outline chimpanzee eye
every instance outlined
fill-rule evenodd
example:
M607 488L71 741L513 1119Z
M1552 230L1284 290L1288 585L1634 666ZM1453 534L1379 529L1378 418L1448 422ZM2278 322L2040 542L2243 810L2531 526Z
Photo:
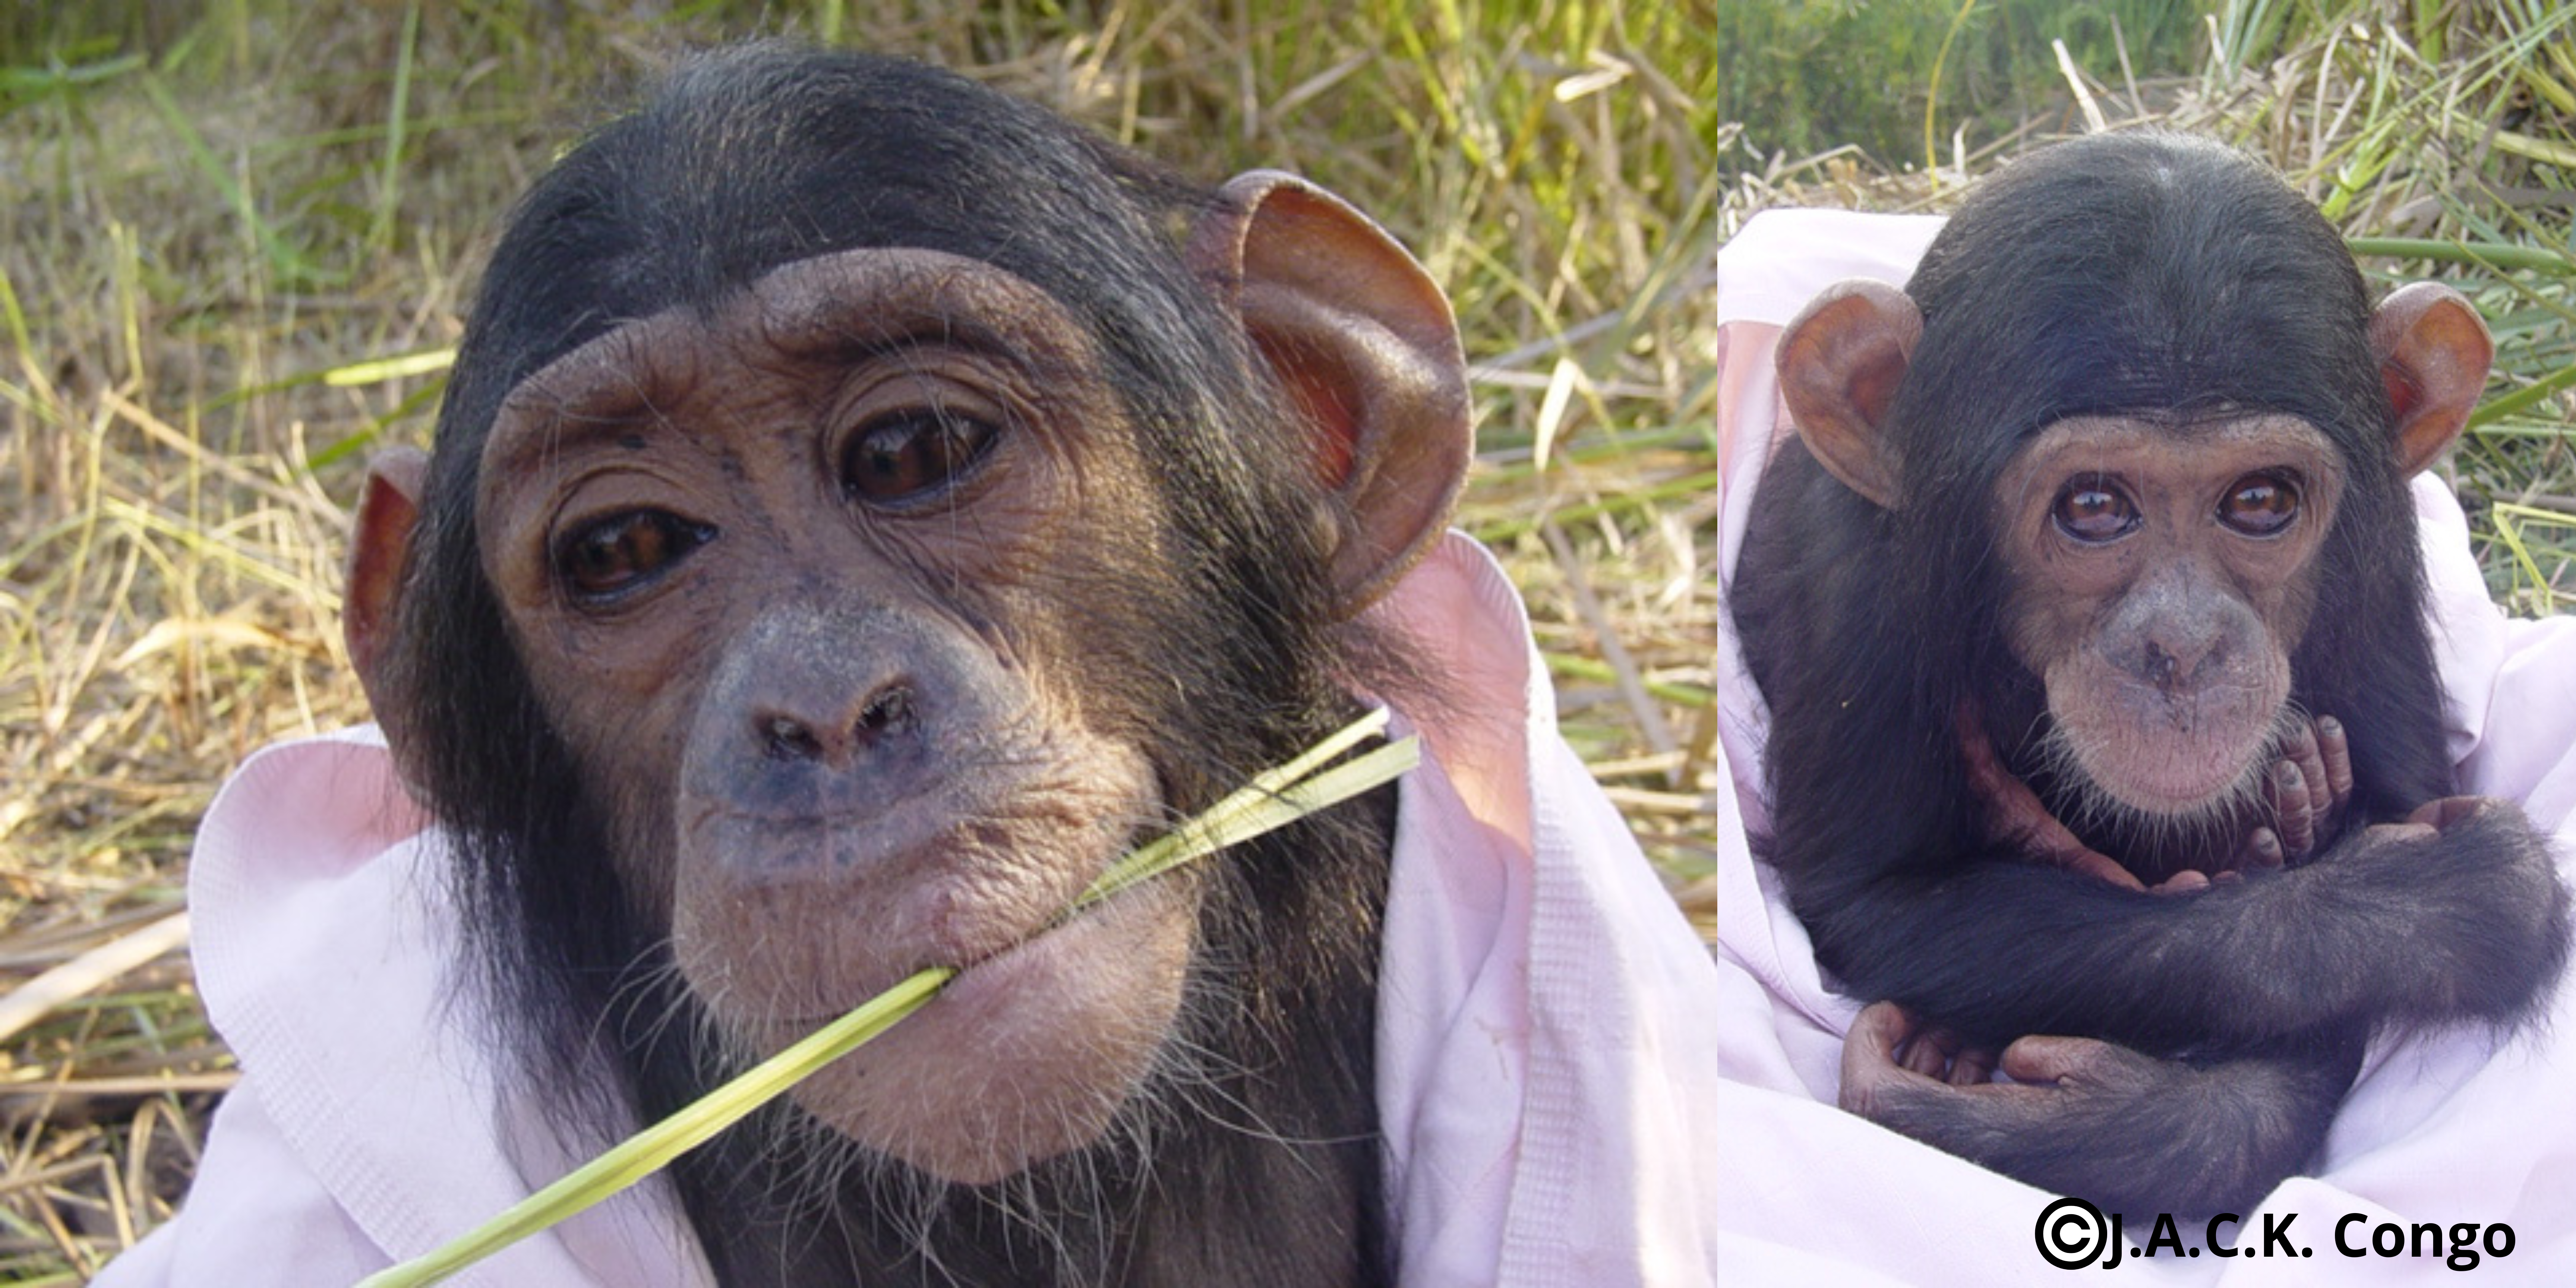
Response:
M987 452L999 432L990 422L933 409L921 409L896 413L873 422L856 435L845 450L842 464L843 486L852 495L875 503L897 503L938 491L956 480Z
M2294 479L2275 474L2251 474L2233 484L2218 508L2218 518L2230 528L2249 536L2269 536L2285 530L2298 515L2301 497Z
M565 586L577 600L605 602L650 583L690 553L714 539L718 530L657 509L622 512L581 526L558 543L554 561Z
M2060 492L2052 508L2052 516L2058 528L2071 538L2084 543L2106 543L2125 535L2137 527L2139 519L2135 506L2128 497L2106 478L2095 476L2072 481Z

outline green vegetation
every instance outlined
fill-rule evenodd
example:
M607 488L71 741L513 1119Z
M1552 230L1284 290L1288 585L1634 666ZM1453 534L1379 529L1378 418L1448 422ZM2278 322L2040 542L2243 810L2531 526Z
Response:
M1926 106L1935 110L1938 155L1946 161L1954 131L1964 131L1969 147L1981 146L2062 105L2065 94L2052 42L2064 42L2075 65L2111 82L2172 76L2195 67L2208 48L2200 5L2181 0L1980 0L1760 1L1712 6L1713 48L1736 53L1719 59L1715 103L1724 120L1742 123L1750 147L1802 157L1849 145L1886 164L1925 165Z

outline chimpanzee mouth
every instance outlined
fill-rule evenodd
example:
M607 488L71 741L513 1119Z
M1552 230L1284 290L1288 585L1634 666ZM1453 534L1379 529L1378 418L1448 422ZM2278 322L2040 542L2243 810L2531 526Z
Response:
M2260 768L2274 756L2279 737L2269 735L2243 751L2197 739L2197 745L2170 749L2162 763L2140 764L2134 744L2094 750L2093 754L2061 725L2052 725L2040 744L2041 778L2056 784L2049 801L2067 827L2088 838L2108 833L2154 836L2159 850L2206 828L2234 821L2259 790ZM2097 757L2127 762L2095 769Z
M1128 900L1143 897L1144 889L1132 886L1096 899L1077 899L1018 936L982 951L959 954L956 960L935 961L926 956L916 959L904 974L942 967L955 970L958 976L948 987L949 992L976 978L976 972L1006 968L1018 957L1044 949L1052 952L1053 942L1068 936L1089 937L1093 923L1110 916ZM864 1000L841 1009L765 1017L760 1023L766 1029L809 1031L841 1019ZM1157 827L1140 824L1130 831L1111 859L1101 864L1093 885L1115 865L1161 832ZM1145 886L1161 885L1174 878L1187 879L1186 874L1170 871L1151 879Z
M900 1026L910 1038L953 1023L1002 1023L1007 1026L1081 1024L1084 1013L1102 1008L1124 1009L1137 982L1113 983L1120 972L1099 969L1104 961L1121 960L1131 970L1156 954L1136 947L1158 938L1167 920L1194 920L1187 897L1157 879L1124 889L1072 914L1051 919L1031 933L967 962L947 963L957 970L922 1012ZM842 1008L737 1016L734 1029L752 1060L766 1057L847 1016L882 990ZM1184 953L1172 967L1176 979Z
M2130 811L2147 817L2182 822L2232 815L2254 786L2255 767L2261 763L2260 756L2251 756L2232 766L2215 757L2210 764L2168 777L2140 772L2124 780L2118 790L2103 785L2102 790Z
M946 990L951 993L977 978L978 973L1011 968L1023 958L1051 953L1077 939L1086 939L1117 928L1117 924L1146 904L1178 898L1177 892L1148 883L1116 892L1079 909L1052 918L1027 935L972 960L953 964L959 973Z
M1122 890L1095 898L1090 894L1116 865L1158 833L1144 824L1133 827L1107 860L1101 863L1085 887L1083 893L1019 935L984 950L958 954L956 960L936 962L924 959L915 966L916 970L945 966L957 970L961 978L986 964L1004 959L1078 926L1082 921L1100 916L1107 905L1133 890ZM1168 873L1154 879L1160 881L1183 874Z

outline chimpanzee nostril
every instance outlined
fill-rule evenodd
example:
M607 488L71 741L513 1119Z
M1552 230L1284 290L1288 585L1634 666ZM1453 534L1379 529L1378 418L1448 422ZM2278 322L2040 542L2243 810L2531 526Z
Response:
M882 685L859 702L855 714L832 715L829 703L798 704L782 702L753 715L752 731L761 755L774 762L815 762L846 770L855 758L885 752L891 743L917 734L921 721L915 689L907 679Z
M858 747L867 747L886 737L901 736L912 731L916 723L912 691L908 685L889 685L872 698L861 711L853 729L853 739Z
M811 760L823 755L823 748L811 730L801 721L783 715L769 718L763 730L763 750L770 758L780 760Z

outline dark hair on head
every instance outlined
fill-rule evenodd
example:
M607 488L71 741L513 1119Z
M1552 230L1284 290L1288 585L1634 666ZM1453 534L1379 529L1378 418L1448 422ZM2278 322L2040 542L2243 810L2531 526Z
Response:
M780 265L862 247L921 247L986 261L1045 290L1087 329L1151 469L1174 565L1158 577L1228 624L1192 647L1154 651L1150 664L1098 667L1086 684L1127 689L1128 710L1173 713L1167 728L1143 728L1177 808L1196 808L1220 782L1286 755L1281 713L1332 709L1335 672L1358 633L1334 627L1331 585L1311 514L1321 495L1280 411L1286 405L1231 318L1177 254L1176 233L1221 200L1044 111L943 71L888 58L762 42L703 55L681 66L643 105L583 138L519 203L489 263L445 399L392 655L391 681L420 733L405 759L460 852L460 891L491 989L540 1056L568 1068L597 1036L531 1020L600 1006L659 930L639 924L619 892L601 791L588 792L517 657L504 614L484 576L474 513L482 447L509 392L548 363L622 323L673 309L710 310Z
M2212 141L2179 134L2147 132L2087 136L2037 151L1980 183L1931 247L1906 287L1925 320L1915 368L1933 378L1909 381L1893 412L1907 459L1941 471L1948 447L1969 438L2007 451L2055 420L2096 412L2196 416L2233 408L2298 415L2348 443L2384 435L2389 423L2374 363L2363 341L2372 301L2341 239L2309 202L2260 162ZM1930 409L1981 404L1999 424L1970 436L1928 421ZM1975 477L1991 477L1991 462L1977 461Z

